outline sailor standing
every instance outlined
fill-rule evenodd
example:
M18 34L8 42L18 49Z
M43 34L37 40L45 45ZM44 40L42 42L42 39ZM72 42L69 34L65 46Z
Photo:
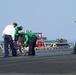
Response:
M12 56L17 56L16 48L14 44L14 34L15 28L17 25L17 23L15 21L13 24L9 25L7 25L3 31L2 36L3 39L4 37L4 45L5 57L8 57L9 56L8 45L9 43L12 51Z

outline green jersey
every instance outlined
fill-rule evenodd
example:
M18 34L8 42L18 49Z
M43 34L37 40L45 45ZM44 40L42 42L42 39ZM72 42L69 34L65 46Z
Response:
M34 35L32 32L28 32L24 34L26 35L25 36L26 44L28 44L28 43L32 38Z
M19 27L16 27L14 32L15 40L18 40L19 35L19 31L22 30L22 26L17 26Z

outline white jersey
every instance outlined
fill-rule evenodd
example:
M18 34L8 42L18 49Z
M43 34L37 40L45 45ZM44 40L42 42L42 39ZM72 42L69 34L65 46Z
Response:
M7 25L3 31L2 35L3 37L6 33L6 35L11 35L13 41L15 37L14 38L15 27L14 29L13 25Z

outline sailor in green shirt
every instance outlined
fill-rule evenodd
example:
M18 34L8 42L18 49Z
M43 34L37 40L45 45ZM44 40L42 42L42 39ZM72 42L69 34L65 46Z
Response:
M15 29L14 34L15 38L14 41L15 49L18 49L16 48L18 47L21 54L23 54L21 49L23 37L22 39L21 34L19 31L20 31L24 28L21 26L17 26ZM17 42L18 42L18 46L17 46Z
M25 42L26 40L25 44L29 46L28 56L29 55L30 56L31 55L35 55L35 50L34 49L36 44L37 38L31 31L26 31L24 35L25 35Z
M19 30L20 31L24 28L21 26L17 26L15 29L14 33L15 39L13 40L17 41L19 36L20 36Z

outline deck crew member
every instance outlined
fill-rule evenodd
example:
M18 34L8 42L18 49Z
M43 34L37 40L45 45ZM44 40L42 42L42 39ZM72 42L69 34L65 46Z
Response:
M9 43L10 45L10 47L12 51L12 56L17 56L16 47L14 44L14 34L15 28L17 25L17 23L15 21L13 24L9 25L7 25L3 31L2 36L3 39L4 37L4 45L5 57L8 57L9 56L8 45Z
M36 55L35 54L35 49L34 49L36 44L37 38L31 31L29 32L30 31L25 31L25 35L24 33L25 37L25 41L26 40L25 44L29 46L28 56Z

